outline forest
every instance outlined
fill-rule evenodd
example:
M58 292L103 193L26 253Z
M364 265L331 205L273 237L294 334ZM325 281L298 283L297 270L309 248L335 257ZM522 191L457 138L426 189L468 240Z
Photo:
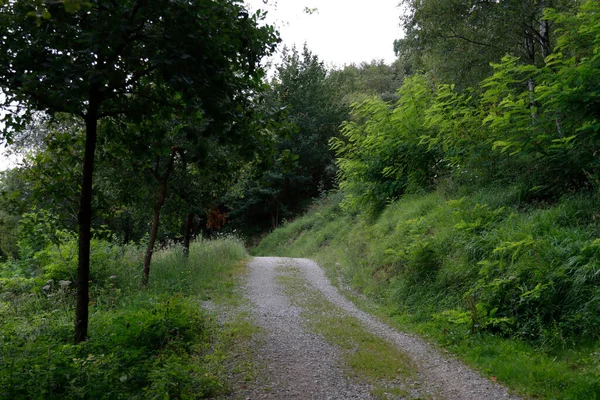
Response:
M222 360L249 335L242 324L222 327L196 302L209 300L224 303L239 302L234 287L249 253L315 258L345 285L378 304L389 318L448 349L480 370L493 369L498 378L522 394L551 399L600 398L600 132L600 3L594 0L401 0L403 38L389 38L398 58L391 65L378 60L330 68L306 46L281 50L281 59L267 74L266 61L282 45L276 28L264 23L265 12L250 13L240 0L89 0L0 0L0 66L1 138L22 162L0 175L0 398L187 398L219 396L229 391Z

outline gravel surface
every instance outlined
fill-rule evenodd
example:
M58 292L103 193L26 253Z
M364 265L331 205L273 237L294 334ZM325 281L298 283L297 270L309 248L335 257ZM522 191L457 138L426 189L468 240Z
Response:
M336 348L325 343L319 336L307 331L303 326L299 308L292 305L277 283L278 270L284 267L293 267L303 271L308 282L323 293L327 299L361 321L366 329L394 344L417 364L419 379L429 397L451 400L458 399L473 400L519 399L510 395L504 387L480 376L457 360L447 358L418 338L395 330L359 309L342 295L330 283L321 268L312 260L268 257L256 257L249 265L249 274L246 290L248 297L255 307L256 323L266 330L263 346L259 351L259 363L265 366L266 382L258 382L247 389L245 393L236 393L247 399L371 399L369 385L354 382L345 376L341 362L341 354Z
M277 283L278 269L286 261L278 258L255 258L249 265L250 270L247 285L247 294L255 307L256 323L266 329L265 337L261 340L262 346L258 352L258 365L263 365L266 382L260 382L256 385L250 385L243 397L247 399L369 399L370 386L354 383L346 377L339 361L341 358L338 350L324 342L319 336L304 330L299 308L292 305Z

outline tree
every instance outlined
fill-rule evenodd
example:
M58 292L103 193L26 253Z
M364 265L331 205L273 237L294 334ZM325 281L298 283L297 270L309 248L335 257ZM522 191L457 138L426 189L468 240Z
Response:
M390 65L385 64L382 60L374 60L370 62L364 62L358 65L351 64L339 70L335 70L331 71L331 78L339 88L339 91L342 102L350 104L368 96L378 95L385 101L397 100L396 93L402 84L404 77L410 74L400 58Z
M194 107L215 125L224 126L234 120L247 95L259 86L262 73L259 63L262 57L270 52L277 40L272 26L257 27L260 13L250 16L238 0L195 1L143 0L126 0L122 1L94 0L78 10L66 9L63 4L50 4L46 7L52 18L39 20L30 16L33 9L29 0L14 0L0 4L0 87L6 96L2 106L13 111L3 119L8 127L7 134L22 127L35 110L51 114L62 112L80 117L85 125L85 146L82 167L82 181L78 216L79 232L79 256L75 334L76 344L87 338L89 292L88 287L92 210L94 158L98 136L98 121L110 117L122 117L138 122L148 115L168 115L183 103L188 107ZM180 93L180 98L168 95L175 92Z
M271 81L270 88L263 96L263 107L269 118L278 122L272 127L275 143L275 149L263 163L266 168L249 175L245 185L243 198L232 201L233 217L237 222L260 230L278 227L281 220L289 218L304 210L314 198L334 187L336 171L334 157L328 144L330 138L339 134L339 126L348 114L348 108L342 98L338 83L331 75L320 60L305 46L301 52L295 48L284 51L282 63L278 66L275 78Z
M465 0L404 0L403 3L408 11L401 20L405 30L405 38L395 41L395 49L398 56L416 69L431 73L439 82L456 84L458 88L477 87L480 81L493 73L490 63L496 63L507 54L519 57L527 64L542 66L555 41L549 22L543 15L546 8L551 7L561 11L576 9L579 2L571 0L485 0L476 2Z
M24 187L21 170L14 168L0 172L0 260L5 261L6 259L16 257L18 253L18 248L17 244L18 238L18 234L17 230L20 217L26 210L25 205L27 204L26 200L28 196Z

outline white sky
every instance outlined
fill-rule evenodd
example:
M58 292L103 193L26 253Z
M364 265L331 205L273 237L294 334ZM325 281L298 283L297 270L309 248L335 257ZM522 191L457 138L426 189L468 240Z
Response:
M382 59L391 64L395 59L392 42L402 36L402 30L399 25L401 10L398 6L399 0L268 0L267 5L261 0L244 0L253 11L259 8L268 11L266 22L276 25L284 44L291 48L294 43L300 50L306 41L309 49L328 65L341 65ZM318 9L318 11L310 15L304 12L305 7Z
M7 154L7 150L4 145L0 144L0 171L3 171L16 165L17 158L13 156L14 157L8 157Z
M279 51L285 46L291 48L294 44L301 50L305 41L309 49L328 65L342 66L348 64L382 59L388 63L394 62L393 41L401 37L402 31L399 25L401 10L398 6L399 0L268 0L267 5L261 0L244 0L251 10L262 9L268 11L266 22L276 26L280 33L283 42L280 46ZM15 162L6 158L6 149L0 144L0 171L13 166ZM304 12L305 7L318 9L312 15Z

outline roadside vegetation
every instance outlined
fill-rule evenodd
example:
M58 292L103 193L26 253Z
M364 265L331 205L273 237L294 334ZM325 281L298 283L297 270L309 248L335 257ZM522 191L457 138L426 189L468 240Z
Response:
M258 234L305 210L313 198L332 189L336 183L335 157L328 144L348 115L350 99L358 93L393 94L402 78L397 67L374 61L333 73L307 49L287 49L271 80L267 82L264 59L273 54L280 40L275 28L265 23L264 11L250 12L241 0L156 1L62 0L52 1L0 1L0 143L21 160L15 167L0 174L0 399L61 398L199 398L223 395L239 381L252 380L256 373L252 360L256 329L243 307L243 296L234 290L234 281L247 254L237 239L207 240L228 233Z
M0 264L0 338L2 345L0 356L0 399L62 398L117 399L186 398L209 397L225 393L230 389L228 378L234 369L239 374L252 374L251 366L223 362L227 358L235 360L239 350L238 345L249 339L253 329L240 321L219 322L216 313L204 310L201 303L209 299L214 303L235 308L238 294L234 292L235 283L247 254L241 242L233 238L195 241L191 246L188 258L184 256L182 246L175 246L159 251L155 256L155 276L147 288L139 290L143 249L136 245L116 246L105 240L93 240L92 260L95 272L90 281L90 326L93 331L87 341L79 345L72 344L72 317L75 301L72 277L76 270L76 243L74 237L67 237L59 242L46 242L41 250L31 252L30 257L19 261ZM30 249L35 245L27 239L32 232L27 232L19 243L21 249Z
M600 199L594 194L566 196L555 204L530 205L519 200L519 193L509 186L458 192L441 189L429 194L408 196L389 206L377 217L368 214L346 212L339 206L343 196L338 194L324 200L303 217L289 223L270 234L253 250L255 254L313 258L326 267L329 277L361 306L379 314L400 329L415 332L458 355L485 375L525 394L544 398L571 399L596 398L600 395L599 372L600 366L598 334L598 276L595 272L599 264L597 203Z
M231 290L236 265L246 254L235 239L191 242L194 237L214 237L223 232L242 233L249 243L273 229L254 251L260 254L315 257L361 304L455 352L488 376L526 394L546 398L575 399L600 397L600 162L600 6L596 0L402 1L404 38L393 42L398 59L389 66L378 60L331 69L308 49L285 49L271 79L262 66L281 41L274 27L264 24L265 12L250 13L240 0L152 1L145 6L138 0L0 1L0 82L2 117L0 140L24 158L18 166L0 174L0 390L5 398L148 398L213 396L225 390L216 360L228 358L213 346L228 342L228 328L247 339L254 328L241 320L220 325L198 305L203 299L237 301Z

